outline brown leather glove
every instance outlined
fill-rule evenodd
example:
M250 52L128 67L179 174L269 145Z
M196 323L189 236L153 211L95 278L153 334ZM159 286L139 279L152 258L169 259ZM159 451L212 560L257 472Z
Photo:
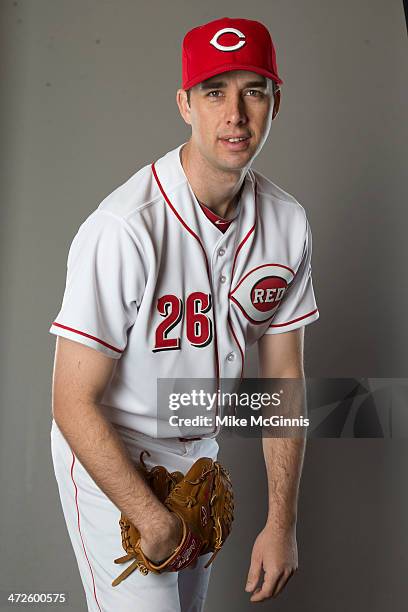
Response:
M114 560L115 563L122 563L134 559L133 563L119 576L112 582L112 586L116 586L136 569L146 576L150 571L158 574L169 571L178 571L193 563L198 556L212 552L213 554L205 566L210 565L231 531L234 512L233 491L229 474L220 463L204 456L195 462L184 477L181 472L169 473L164 466L156 466L149 471L143 461L144 450L140 457L142 470L153 491L169 510L176 513L181 520L183 527L182 539L176 550L165 560L156 564L146 557L140 546L140 533L132 523L122 514L119 522L121 527L122 543L127 555Z

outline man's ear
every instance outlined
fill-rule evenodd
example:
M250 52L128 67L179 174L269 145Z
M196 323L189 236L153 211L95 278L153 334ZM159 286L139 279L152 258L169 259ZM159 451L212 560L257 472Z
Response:
M280 88L276 90L274 97L274 106L273 110L272 121L276 117L279 111L281 99L281 90Z
M185 122L189 125L191 125L191 121L190 116L191 112L190 107L188 103L187 94L184 89L178 89L177 91L176 98L177 104L181 115Z

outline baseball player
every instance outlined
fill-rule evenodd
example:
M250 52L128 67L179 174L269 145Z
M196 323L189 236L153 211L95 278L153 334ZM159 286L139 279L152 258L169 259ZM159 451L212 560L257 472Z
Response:
M218 457L217 430L187 437L173 427L158 429L157 380L163 378L241 379L246 347L258 342L261 377L303 378L303 328L319 318L311 278L312 235L304 208L292 196L251 167L262 147L280 107L281 93L274 46L266 26L254 20L223 18L192 29L184 37L182 49L182 86L177 92L177 102L182 118L191 128L190 139L142 168L105 198L80 226L68 253L66 285L61 308L48 331L57 337L53 382L52 456L62 507L90 611L194 612L203 609L211 570L205 555L183 571L143 575L135 571L115 589L111 585L119 570L112 560L122 554L118 522L122 510L140 531L144 551L152 560L165 559L180 542L180 522L154 495L135 467L142 449L147 450L146 463L185 473L198 457ZM263 439L269 491L268 518L253 547L245 588L254 602L277 596L297 568L296 523L297 495L304 449L301 440Z

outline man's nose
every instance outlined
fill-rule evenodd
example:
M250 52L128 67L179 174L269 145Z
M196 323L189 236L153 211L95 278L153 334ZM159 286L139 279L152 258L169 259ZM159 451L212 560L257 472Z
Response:
M238 95L231 95L227 101L226 112L226 120L229 125L234 125L245 124L248 120L246 112L245 105L244 101L241 95L237 94Z

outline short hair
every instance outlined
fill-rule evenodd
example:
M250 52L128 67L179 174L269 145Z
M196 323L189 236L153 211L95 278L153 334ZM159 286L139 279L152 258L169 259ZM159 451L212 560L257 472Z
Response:
M273 95L274 97L276 93L280 88L280 87L273 79L272 81L272 87ZM190 88L186 90L188 105L191 106L190 102L191 96L191 89L193 88Z

